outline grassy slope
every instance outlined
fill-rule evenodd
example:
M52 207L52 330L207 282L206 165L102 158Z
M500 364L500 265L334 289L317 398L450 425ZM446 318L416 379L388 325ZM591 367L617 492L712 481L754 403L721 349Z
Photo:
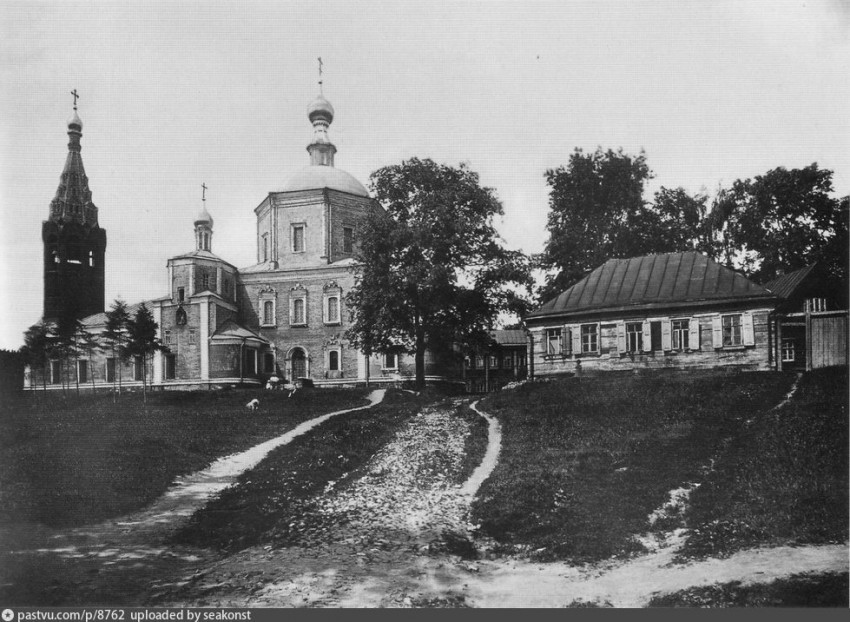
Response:
M232 552L260 544L284 545L296 541L302 533L308 533L319 526L320 517L310 512L312 500L332 481L340 488L353 481L375 452L392 439L396 431L429 400L391 390L382 404L369 410L331 419L285 446L272 451L259 465L242 475L235 486L227 489L191 518L190 522L174 536L173 542L216 548Z
M703 373L570 379L528 385L488 397L480 408L499 417L503 427L503 451L493 476L486 482L473 506L473 518L481 524L483 533L505 544L541 550L538 557L592 561L640 549L631 535L647 530L647 515L667 500L668 491L690 481L701 479L700 469L722 446L723 439L740 430L746 417L779 403L791 385L792 376L764 373Z
M807 575L793 575L787 579L781 579L767 584L741 585L739 581L703 587L697 587L670 594L655 597L650 603L651 607L848 607L848 573L841 574Z
M254 391L160 392L150 395L145 408L140 394L124 394L114 404L111 395L73 396L30 394L13 404L5 404L0 412L0 524L41 523L51 526L81 525L142 508L163 493L176 476L205 467L216 458L248 447L284 432L307 419L326 412L366 404L363 390L299 391L290 399L283 393ZM249 412L244 403L258 395L261 403L259 411Z
M848 437L847 371L842 369L831 369L805 374L792 401L780 410L760 416L732 442L705 483L693 493L686 518L691 530L680 556L726 555L740 549L762 544L844 542L848 536Z

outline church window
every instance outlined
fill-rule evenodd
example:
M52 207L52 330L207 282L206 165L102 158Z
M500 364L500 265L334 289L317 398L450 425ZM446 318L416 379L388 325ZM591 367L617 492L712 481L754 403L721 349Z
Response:
M275 359L273 353L268 352L264 354L264 372L271 374L275 373Z
M105 376L107 382L115 382L115 361L116 361L114 357L107 357L105 365Z
M50 384L59 384L61 381L61 361L56 360L50 362Z
M77 378L78 382L83 383L88 381L88 360L77 360Z
M95 266L94 265L94 260L93 251L90 250L89 253L89 261L88 265L91 267Z
M164 331L163 344L167 346L171 345L171 331L166 329ZM177 310L182 312L182 309Z
M264 262L268 261L268 234L266 233L262 235L262 261Z
M306 325L306 307L304 298L294 298L292 304L291 325Z
M209 274L206 274L206 273L202 275L202 290L209 290L210 278Z
M304 231L304 225L292 225L292 248L293 252L302 252L305 250Z
M143 361L141 356L133 356L133 379L137 381L143 380L144 372L144 368Z
M176 325L183 326L187 324L187 314L184 308L181 305L176 312Z
M196 331L195 329L191 329L189 330L188 339L188 343L191 344L195 344L196 342Z
M173 354L169 354L165 356L165 361L164 374L166 380L171 380L175 379L176 375L176 356Z
M276 324L275 317L275 300L262 300L262 326L273 326Z
M339 371L340 367L340 354L338 350L330 350L328 353L328 371Z
M343 253L353 253L354 233L354 229L351 227L343 227Z
M338 324L340 320L339 296L334 295L326 297L325 323L332 324Z
M383 370L398 370L398 357L396 353L385 353L383 357Z
M178 302L184 302L185 298L185 288L183 287L178 287L177 292L177 296Z

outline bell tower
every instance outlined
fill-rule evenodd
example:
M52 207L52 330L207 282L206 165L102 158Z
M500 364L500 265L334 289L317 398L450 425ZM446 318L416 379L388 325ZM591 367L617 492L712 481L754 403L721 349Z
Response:
M48 220L43 222L42 233L44 248L44 320L58 322L79 318L105 311L105 266L106 232L98 225L98 209L93 203L81 156L82 122L77 113L76 90L71 93L74 97L74 112L68 123L68 152L56 194L51 202Z

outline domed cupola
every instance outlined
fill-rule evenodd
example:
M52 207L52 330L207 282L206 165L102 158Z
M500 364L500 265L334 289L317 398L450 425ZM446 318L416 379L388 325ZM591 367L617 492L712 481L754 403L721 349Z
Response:
M322 120L328 125L333 122L334 114L334 108L326 98L320 94L308 105L308 117L311 122L315 122L317 120Z
M202 196L202 207L195 219L194 224L196 243L196 250L211 252L211 242L213 222L213 218L206 209L205 200L206 185L203 182L202 187L203 191Z

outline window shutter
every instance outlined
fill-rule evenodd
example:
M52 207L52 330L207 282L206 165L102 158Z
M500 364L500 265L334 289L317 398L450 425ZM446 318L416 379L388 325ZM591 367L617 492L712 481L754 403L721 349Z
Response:
M753 318L751 313L747 312L742 315L742 329L743 345L747 346L751 346L755 345L754 335Z
M570 330L571 334L572 352L574 354L579 354L581 351L581 335L580 328L576 327L572 327Z
M617 348L618 352L622 354L626 352L626 333L625 322L619 321L616 326L617 342Z
M651 330L649 321L644 321L642 327L642 350L645 352L649 352L652 350L651 337Z
M721 316L717 316L712 319L712 326L713 348L721 348L723 344L722 331Z
M672 350L671 327L671 321L668 319L666 319L661 322L662 328L662 348L664 351L668 351Z
M690 318L689 323L689 348L692 350L699 350L701 346L700 341L700 333L699 318Z
M572 346L571 333L570 329L566 325L562 329L562 353L565 355L570 355L572 352Z

